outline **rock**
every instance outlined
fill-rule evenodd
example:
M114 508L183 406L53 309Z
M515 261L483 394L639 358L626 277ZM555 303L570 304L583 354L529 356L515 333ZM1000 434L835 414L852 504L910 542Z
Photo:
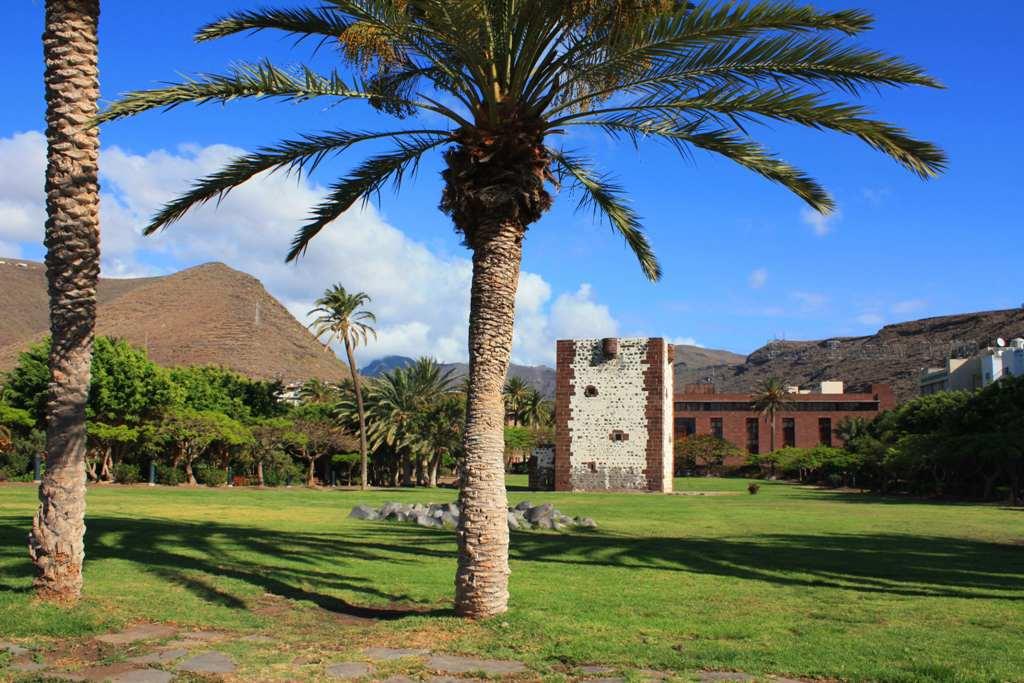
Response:
M556 529L556 522L551 516L544 516L542 517L538 517L533 523L535 528L550 530Z
M167 664L188 655L188 650L183 648L177 648L173 649L165 649L149 654L128 658L128 662L139 664Z
M588 517L576 517L575 520L575 526L583 528L597 528L597 523L592 518Z
M358 679L369 675L371 668L369 664L362 662L344 662L329 666L325 671L326 677L337 679Z
M388 661L412 657L419 657L428 655L430 651L423 649L401 648L372 647L363 650L362 655L371 661L375 662Z
M207 642L211 642L224 639L227 634L216 631L210 631L196 630L182 633L179 637L191 640Z
M586 675L597 675L613 673L615 670L613 667L601 665L583 665L577 667L576 670L579 674Z
M734 672L722 672L707 671L698 673L698 680L702 682L733 681L750 681L755 680L755 677L749 674Z
M30 652L28 649L11 642L0 641L0 651L7 651L12 657L16 657L26 655Z
M442 514L441 521L444 527L449 528L455 528L458 524L458 517L447 511Z
M115 683L169 683L173 680L173 676L170 672L157 669L148 668L129 671L111 678L109 680Z
M21 661L16 661L10 664L9 667L12 671L27 673L45 670L47 665L30 660L23 660Z
M442 505L445 511L454 516L457 517L460 515L460 510L458 504L454 502Z
M443 526L441 520L432 516L425 512L422 512L416 516L415 521L420 526L430 528L437 528Z
M380 518L386 518L392 513L397 511L401 509L401 504L394 502L388 502L381 506L378 511Z
M349 514L349 518L359 519L369 521L375 521L381 518L376 510L365 505L356 505Z
M554 514L554 505L547 503L542 505L531 508L525 512L526 519L533 524L537 524L540 519L551 518Z
M428 669L446 673L461 674L476 672L483 672L489 675L506 675L524 673L529 670L523 663L516 661L490 660L441 654L431 656L427 661L426 665Z
M176 633L176 629L160 624L138 624L120 632L105 634L97 636L96 640L109 644L118 645L128 644L143 640L170 637Z
M507 523L510 530L517 530L521 528L521 524L519 518L512 510L507 513Z
M522 501L515 505L513 509L522 512L527 511L534 506L528 501Z
M186 671L196 673L231 673L235 671L236 666L233 660L225 654L220 652L212 651L191 658L176 667L177 671Z

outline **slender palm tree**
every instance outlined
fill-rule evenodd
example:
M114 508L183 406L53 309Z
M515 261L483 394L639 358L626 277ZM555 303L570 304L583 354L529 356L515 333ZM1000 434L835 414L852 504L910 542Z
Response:
M316 301L316 307L310 311L308 315L317 315L310 325L317 339L327 334L326 351L332 339L342 339L345 348L358 409L361 464L361 488L366 491L369 487L368 480L368 452L366 434L365 413L359 375L356 364L354 349L361 343L365 345L371 336L376 337L376 331L372 326L376 321L375 314L362 308L372 300L365 292L348 293L341 284L336 284L325 291L324 296Z
M85 410L88 396L95 321L96 287L99 271L99 190L98 173L99 139L97 129L91 125L98 111L98 38L99 0L46 0L43 40L47 132L46 207L45 241L51 330L50 379L47 408L46 471L39 489L40 504L29 535L29 552L36 569L35 589L41 599L64 603L76 601L81 594L84 548L86 427Z
M523 424L535 427L547 424L550 418L550 407L548 403L540 393L535 389L529 388L520 408L520 416Z
M511 419L513 425L518 426L522 417L521 413L530 393L531 389L525 381L518 377L513 376L508 378L503 389L504 401L505 399L506 420Z
M145 229L150 234L179 220L192 207L216 199L260 173L277 169L309 173L325 159L366 142L391 143L391 150L372 154L332 184L294 240L287 259L296 259L328 224L390 182L398 186L430 151L444 150L442 207L472 253L469 330L469 396L460 495L461 515L455 603L458 614L480 617L507 609L508 549L503 470L503 386L509 363L523 237L553 203L549 188L566 187L607 220L635 254L646 277L657 281L661 269L621 186L555 141L582 127L634 143L663 142L688 157L696 148L719 154L787 188L819 212L832 212L834 201L813 178L774 155L748 136L753 121L777 121L853 135L925 178L942 171L946 156L937 148L845 101L883 86L939 86L919 67L849 40L872 26L872 16L860 10L826 11L776 0L687 2L655 0L325 0L320 7L238 10L200 29L198 41L269 29L338 46L340 59L353 68L320 72L306 66L277 67L268 61L237 65L224 74L201 75L161 88L129 93L103 113L104 122L185 103L226 102L244 98L365 103L398 119L421 116L418 124L379 132L330 131L279 142L236 159L163 207Z
M770 377L761 383L754 395L754 407L770 424L770 451L775 452L777 413L788 408L790 404L788 392L784 381L776 377Z

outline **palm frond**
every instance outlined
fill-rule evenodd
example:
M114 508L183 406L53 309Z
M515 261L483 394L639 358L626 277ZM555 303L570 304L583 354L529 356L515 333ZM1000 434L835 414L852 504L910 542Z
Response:
M573 181L573 185L581 194L579 204L580 208L589 207L602 214L616 231L620 233L637 258L645 275L654 282L660 279L661 271L656 257L648 242L637 214L625 201L623 189L609 179L593 172L582 159L571 154L549 149L549 154L564 175Z
M269 99L275 98L287 101L303 101L317 97L335 97L344 99L369 100L384 97L379 93L349 85L336 70L324 76L304 65L287 71L266 61L257 63L236 65L226 74L202 74L164 88L129 92L98 115L95 123L104 123L131 116L153 109L169 110L186 103L204 104L211 102L226 103L233 100L247 98ZM454 120L462 126L465 120L424 102L401 101L398 105L434 111Z
M236 158L220 170L197 181L189 191L168 203L154 216L144 230L147 235L164 228L181 219L187 211L215 199L219 202L233 189L246 182L259 173L286 168L289 173L311 173L329 155L341 153L354 144L370 140L427 134L445 135L444 130L412 130L378 133L359 133L342 131L316 135L307 135L297 140L287 140L270 147L264 147L252 153Z
M285 261L291 261L304 253L310 241L329 223L339 217L358 201L378 191L388 181L394 182L396 189L411 166L414 171L419 158L428 151L451 140L447 135L414 136L410 141L398 140L398 150L368 158L346 177L333 184L326 199L314 209L311 221L296 234Z
M278 30L303 37L313 35L337 38L353 24L338 12L325 8L272 8L236 11L202 27L194 37L197 42L212 40L243 32L255 32L263 30Z

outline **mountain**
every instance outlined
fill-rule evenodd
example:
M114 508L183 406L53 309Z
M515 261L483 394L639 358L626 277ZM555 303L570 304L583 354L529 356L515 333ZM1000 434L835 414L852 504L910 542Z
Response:
M348 376L347 366L324 348L255 278L220 263L208 263L165 276L129 279L101 279L98 287L97 334L120 338L147 349L150 358L163 366L202 365L209 364L223 366L257 379L279 379L288 383L313 378L336 382ZM5 292L0 304L0 372L14 367L19 352L48 333L47 290L43 263L0 258L0 291Z
M369 377L376 377L390 372L396 369L407 367L415 363L414 359L408 357L395 355L391 355L372 361L358 371L361 375Z
M776 376L791 384L812 384L831 379L842 380L850 390L864 390L872 383L886 383L892 386L899 400L911 399L918 394L918 374L922 368L943 365L946 359L955 355L969 355L992 344L997 337L1024 337L1024 309L1009 309L936 317L885 326L872 336L842 337L813 341L775 341L755 351L740 363L729 363L698 368L677 366L675 373L676 390L680 391L685 384L710 379L721 392L750 392L765 378Z
M729 351L710 349L688 345L676 345L676 366L694 370L714 366L737 365L746 360L743 356ZM543 365L531 366L510 364L509 377L518 377L549 399L554 399L556 374L554 369ZM369 363L360 371L363 375L375 377L400 367L405 367L413 363L414 359L403 356L388 356ZM441 367L453 370L455 377L460 379L468 375L468 363L445 363Z

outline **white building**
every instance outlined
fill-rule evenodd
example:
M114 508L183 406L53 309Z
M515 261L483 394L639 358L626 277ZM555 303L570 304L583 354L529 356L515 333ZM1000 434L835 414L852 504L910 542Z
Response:
M972 390L980 389L1006 376L1018 376L1024 374L1024 338L1014 338L1008 345L1001 339L994 345L969 358L952 358L947 360L945 367L923 369L919 379L920 394L925 395L943 391Z

